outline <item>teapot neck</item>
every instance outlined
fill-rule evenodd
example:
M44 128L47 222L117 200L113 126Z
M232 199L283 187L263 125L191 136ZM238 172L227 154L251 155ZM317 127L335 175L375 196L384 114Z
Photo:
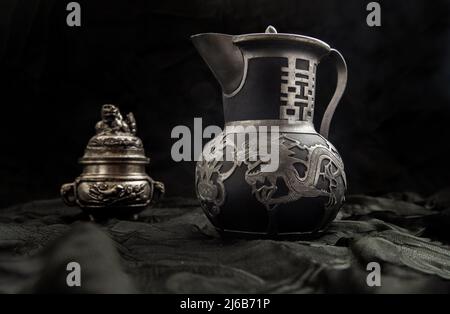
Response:
M249 120L282 120L290 123L307 122L312 124L314 113L316 71L318 59L311 54L286 51L280 55L279 51L274 51L268 50L253 50L249 51L243 50L245 70L243 78L238 88L231 94L224 93L223 97L225 122Z

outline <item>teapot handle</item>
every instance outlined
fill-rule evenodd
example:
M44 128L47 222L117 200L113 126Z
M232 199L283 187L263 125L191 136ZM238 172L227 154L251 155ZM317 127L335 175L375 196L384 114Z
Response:
M345 60L339 51L334 49L331 49L329 56L332 57L336 66L337 74L337 84L336 89L332 98L326 109L324 114L322 120L320 128L320 134L326 138L328 138L329 130L332 118L334 114L336 108L345 90L347 82L347 68Z

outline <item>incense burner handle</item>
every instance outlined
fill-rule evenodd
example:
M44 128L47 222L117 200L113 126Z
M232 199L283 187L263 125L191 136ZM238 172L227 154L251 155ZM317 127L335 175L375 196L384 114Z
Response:
M75 187L75 183L65 183L67 184L62 185L60 193L61 193L61 196L66 205L71 206L75 206L76 204Z

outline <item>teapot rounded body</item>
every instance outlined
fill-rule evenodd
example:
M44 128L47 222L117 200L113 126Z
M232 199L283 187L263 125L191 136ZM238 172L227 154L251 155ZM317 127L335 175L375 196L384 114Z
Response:
M196 191L203 210L212 223L219 231L239 235L253 235L262 236L306 234L321 231L334 219L345 198L346 179L341 158L335 148L322 136L318 133L292 129L279 132L275 141L270 133L267 140L277 144L279 154L277 171L266 171L261 170L262 161L259 157L251 158L258 149L258 143L248 140L243 146L237 147L230 138L237 134L229 134L226 130L204 146L204 159L197 163L196 172ZM236 153L231 160L221 156L205 157L214 152L233 145ZM238 158L247 151L249 156Z

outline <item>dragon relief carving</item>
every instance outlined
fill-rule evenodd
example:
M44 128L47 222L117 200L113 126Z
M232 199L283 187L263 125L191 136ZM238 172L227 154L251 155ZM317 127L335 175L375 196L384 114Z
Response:
M220 206L222 206L225 201L226 193L224 185L224 181L232 175L235 169L239 164L236 162L227 162L232 164L229 170L225 170L225 160L218 158L214 158L215 154L228 145L232 144L226 141L226 137L222 134L211 141L204 147L202 160L196 165L196 178L197 196L206 209L208 214L213 217L220 213Z
M144 201L148 199L148 197L146 194L146 183L136 184L117 184L97 183L89 185L87 193L92 200L107 206L119 203L136 202Z
M294 201L304 197L317 197L322 196L329 198L325 208L331 208L343 201L346 185L346 179L342 162L334 147L321 144L315 144L311 146L303 145L298 141L284 134L278 139L279 147L279 168L273 172L263 172L260 168L271 160L265 162L259 157L257 141L246 141L242 147L236 151L237 158L230 162L211 158L215 151L229 145L236 147L222 134L207 144L204 151L209 158L198 163L196 170L196 184L198 197L208 209L210 215L214 216L218 214L221 206L225 201L226 193L224 185L224 181L232 175L235 169L243 164L246 164L245 180L251 187L256 199L264 205L268 211L273 211L280 204ZM232 163L228 170L224 170L226 163ZM281 180L286 187L284 192L280 186ZM337 184L340 176L344 184Z
M303 145L298 141L286 135L282 135L279 139L279 166L277 170L273 172L265 172L261 171L261 166L265 163L259 158L255 161L246 160L247 170L245 174L245 179L247 183L251 185L253 193L258 200L265 205L268 210L274 209L278 204L290 202L297 200L303 197L317 197L321 196L330 197L326 206L328 208L335 206L340 200L336 200L336 194L345 194L337 190L339 187L337 180L341 175L345 186L346 183L345 175L343 171L343 164L338 155L333 152L331 148L321 144L316 144L311 146ZM248 146L249 154L258 154L256 144L250 142ZM286 187L287 193L283 193L280 189L280 179ZM276 194L281 191L280 195Z

